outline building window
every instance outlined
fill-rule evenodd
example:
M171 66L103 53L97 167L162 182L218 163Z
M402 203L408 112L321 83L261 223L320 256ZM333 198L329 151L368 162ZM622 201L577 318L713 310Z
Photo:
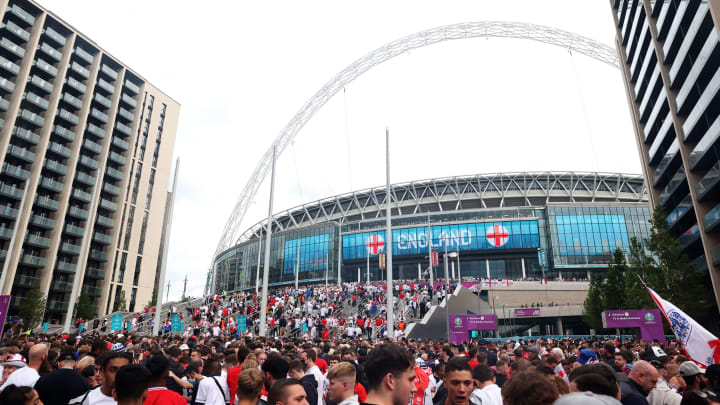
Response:
M137 170L135 176L134 185L133 187L131 203L136 204L138 190L139 188L140 180L142 172L142 162L137 161Z
M131 297L128 310L130 312L134 312L135 310L135 304L136 300L137 288L133 288L131 293Z
M120 265L118 275L117 282L123 282L125 269L126 269L127 256L127 252L123 252L121 256Z
M154 183L154 179L156 171L155 169L151 169L151 173L149 178L149 182L147 191L145 209L149 211L150 207L152 196Z
M133 285L137 286L139 282L140 273L141 273L142 256L137 256L136 261L135 271L134 272Z
M148 211L144 211L143 219L141 229L139 244L138 249L138 254L142 254L144 249L145 238L147 225L148 216L149 212Z
M129 244L131 235L131 231L133 223L134 217L134 213L135 207L131 206L129 212L127 225L125 233L124 248L123 246L124 251L129 249Z

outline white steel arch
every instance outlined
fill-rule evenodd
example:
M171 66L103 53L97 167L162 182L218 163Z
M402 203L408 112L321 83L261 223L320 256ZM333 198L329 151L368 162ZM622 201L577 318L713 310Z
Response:
M274 145L277 146L277 155L281 154L307 122L338 92L359 76L376 66L407 51L446 41L471 38L494 37L524 39L550 44L583 54L611 66L618 68L615 48L577 34L551 27L525 23L513 22L484 21L453 24L418 32L391 42L367 54L354 62L333 77L316 93L302 107L281 131L258 163L242 191L226 224L213 258L233 244L239 235L239 228L250 205L270 169Z

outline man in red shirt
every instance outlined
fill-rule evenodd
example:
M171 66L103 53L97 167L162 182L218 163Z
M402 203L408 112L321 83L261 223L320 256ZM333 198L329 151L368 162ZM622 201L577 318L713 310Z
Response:
M240 351L244 348L240 348L237 353L231 349L225 350L225 362L229 363L232 367L228 369L227 374L227 381L230 393L230 398L234 401L236 391L238 383L238 378L242 368L241 363L239 363L239 359ZM248 356L247 355L247 349L245 349L245 353L244 357Z
M147 367L150 371L150 379L147 397L144 403L146 405L161 405L165 404L176 405L187 405L185 399L179 394L166 388L166 381L169 376L169 359L161 355L155 355L147 362Z

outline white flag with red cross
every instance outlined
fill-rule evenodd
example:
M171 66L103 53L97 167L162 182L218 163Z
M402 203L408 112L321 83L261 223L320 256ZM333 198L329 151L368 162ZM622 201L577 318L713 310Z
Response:
M372 234L367 238L366 243L366 247L369 255L376 255L384 250L384 246L385 244L384 239L381 235L377 234Z

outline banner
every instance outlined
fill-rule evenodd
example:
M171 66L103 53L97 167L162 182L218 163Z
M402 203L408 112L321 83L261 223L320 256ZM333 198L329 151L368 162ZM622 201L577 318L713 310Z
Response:
M451 345L452 344L471 340L469 336L470 331L493 330L497 330L497 319L495 315L483 315L451 315L448 317L449 323L449 336Z
M47 322L43 322L42 327L42 332L47 332L49 328L49 323Z
M178 313L173 313L171 317L171 322L172 332L182 332L181 325L180 314Z
M656 310L615 310L611 311L602 311L603 328L639 328L640 332L640 337L650 343L655 340L665 343L664 332L660 315L660 311Z
M516 309L514 310L515 314L515 316L541 316L540 309L538 308L525 308L521 309Z
M115 314L112 316L111 327L111 331L118 331L122 330L122 323L123 319L121 314Z
M237 324L238 332L241 333L246 333L247 331L247 324L246 315L237 315Z
M9 307L10 301L10 295L0 295L0 333L2 333L4 325L6 320L7 312Z

